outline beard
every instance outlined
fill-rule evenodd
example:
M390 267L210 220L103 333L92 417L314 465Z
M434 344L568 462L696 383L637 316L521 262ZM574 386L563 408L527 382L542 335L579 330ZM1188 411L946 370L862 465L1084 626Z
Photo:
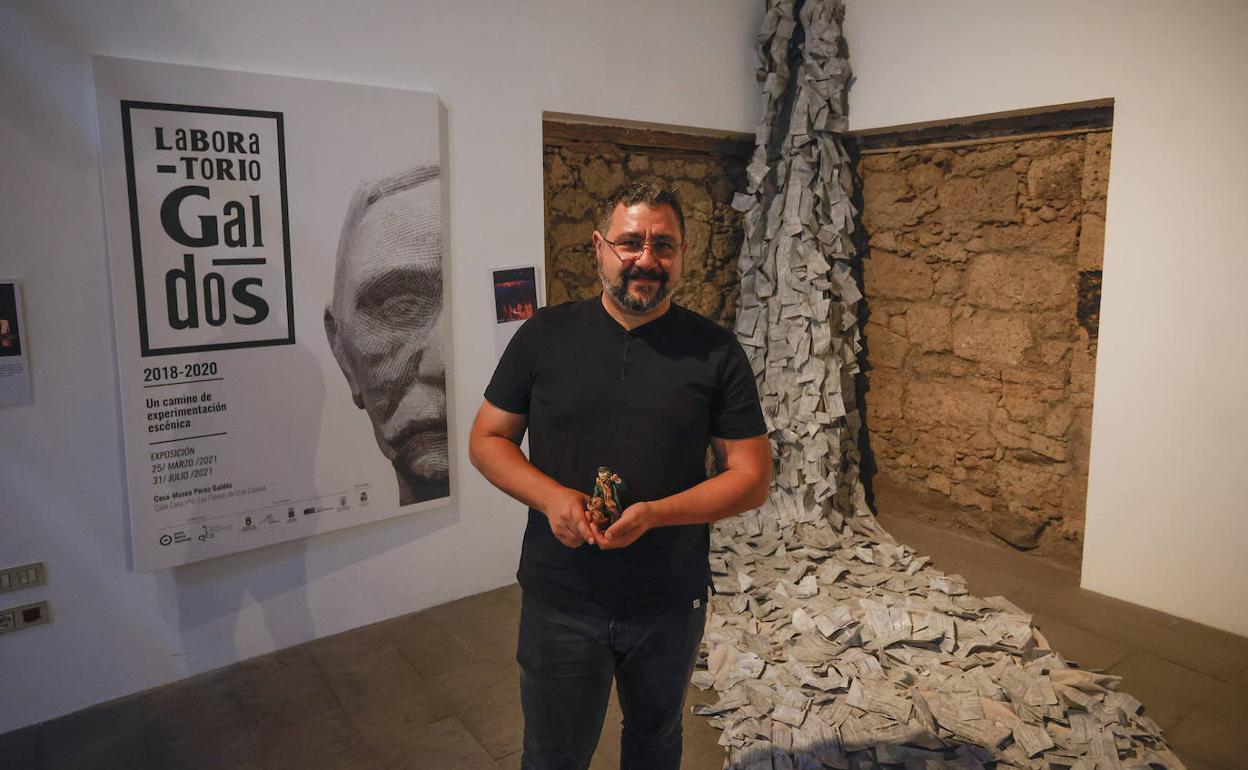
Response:
M668 296L669 275L660 269L641 270L634 266L621 276L619 284L612 284L600 268L599 273L604 287L617 306L626 311L637 314L645 314L657 308ZM629 294L630 281L637 278L649 279L658 281L658 287L653 296L646 298L638 298Z

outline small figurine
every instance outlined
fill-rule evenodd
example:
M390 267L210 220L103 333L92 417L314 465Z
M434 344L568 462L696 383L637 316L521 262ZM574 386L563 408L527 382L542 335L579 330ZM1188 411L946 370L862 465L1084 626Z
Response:
M591 521L600 531L604 531L621 518L622 508L622 492L626 489L626 485L620 476L605 465L598 468L588 508Z

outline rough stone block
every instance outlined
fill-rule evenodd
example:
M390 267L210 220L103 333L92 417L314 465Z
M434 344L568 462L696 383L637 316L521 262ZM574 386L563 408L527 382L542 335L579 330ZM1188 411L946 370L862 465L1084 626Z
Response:
M991 424L990 431L996 445L1009 449L1026 449L1029 443L1030 430L1026 424L1011 420L1007 411L1003 408L995 411Z
M1028 550L1036 548L1039 544L1039 535L1045 524L1041 521L1036 521L1014 512L999 511L992 517L988 528L990 532L1009 544L1020 549Z
M1081 218L1077 264L1078 271L1101 270L1103 265L1103 259L1105 228L1105 221L1103 216L1097 213L1087 212Z
M992 172L980 178L953 178L946 181L936 190L943 220L949 222L962 222L1003 223L1016 221L1018 217L1017 197L1018 175L1010 169Z
M1036 398L1034 393L1017 386L1006 386L1001 403L1011 420L1021 422L1042 419L1048 411L1046 404Z
M566 187L550 199L550 210L552 214L571 219L581 219L586 218L593 219L595 201L581 189L573 187Z
M548 230L551 243L556 250L564 250L568 247L583 248L586 252L593 253L590 244L595 225L589 221L579 221L556 225Z
M1083 165L1083 155L1076 151L1071 151L1048 157L1036 159L1030 164L1027 174L1028 195L1032 198L1049 201L1063 201L1076 200L1081 198Z
M865 400L869 420L895 418L901 418L903 414L904 379L890 371L877 369L872 371L867 375L869 387Z
M977 491L970 484L957 484L952 487L950 495L953 502L959 505L977 508L982 511L991 511L993 499Z
M921 191L933 188L943 180L944 174L943 170L937 165L929 163L923 163L913 167L907 171L906 178L911 188L917 191Z
M961 270L949 269L937 270L933 291L936 296L952 298L957 298L961 295L963 274Z
M1047 470L1047 466L1016 462L1002 462L997 470L997 478L1003 494L1008 500L1026 506L1036 505L1056 488L1059 477Z
M1034 432L1029 438L1028 447L1033 451L1045 457L1058 462L1064 462L1067 458L1067 448L1065 442Z
M565 161L556 153L548 153L546 157L545 182L548 189L557 190L570 185L574 182L573 173Z
M1029 157L1034 159L1047 156L1052 154L1062 146L1062 141L1052 138L1041 138L1037 139L1032 139L1019 142L1016 146L1019 155Z
M896 168L897 154L890 152L877 154L865 155L861 158L860 165L861 172L880 172L889 171Z
M995 409L998 399L997 395L965 382L940 383L914 381L908 385L904 403L904 415L918 425L941 424L963 426L983 426L988 424Z
M960 263L966 262L971 255L965 244L954 240L942 241L928 249L926 253L927 258L941 262ZM955 273L957 271L942 267L945 272Z
M1075 415L1075 408L1070 402L1059 402L1050 406L1045 417L1042 430L1045 435L1057 438L1064 437L1072 422Z
M1088 134L1086 144L1081 193L1084 200L1103 200L1107 198L1110 163L1111 136L1109 132Z
M1014 143L996 143L977 147L959 148L953 159L951 166L952 174L962 176L969 175L974 172L1012 167L1018 157Z
M911 306L905 316L907 334L913 344L925 352L942 352L951 350L951 316L949 308L933 304L922 303Z
M1006 256L998 254L984 254L976 258L967 272L966 298L978 306L1004 310L1035 308L1057 308L1072 305L1076 299L1074 271L1067 266L1055 264L1051 259L1021 256Z
M1018 367L1006 367L1001 370L1002 383L1022 384L1038 386L1037 393L1042 389L1055 389L1059 391L1065 386L1065 377L1060 374L1049 370Z
M699 214L709 218L713 212L714 204L706 187L701 184L694 184L682 179L672 183L672 187L675 192L687 219L692 215ZM703 176L705 176L705 169L703 169Z
M865 335L868 348L868 362L875 366L896 368L902 366L909 348L909 343L905 338L880 325L873 323L867 323L865 331Z
M951 482L950 478L942 473L934 472L927 477L926 481L928 488L946 495L951 494Z
M1033 343L1033 337L1025 319L1017 316L1006 316L978 313L968 318L958 319L952 323L952 339L954 353L960 357L975 361L1016 365L1022 362L1024 353Z
M905 299L926 299L932 296L933 288L932 271L928 265L920 260L902 257L889 252L872 250L870 256L864 260L864 288L868 296L874 296Z
M581 180L584 187L597 198L601 199L612 194L627 181L627 176L621 165L616 163L606 163L600 158L595 158L585 165L581 172Z
M1041 344L1040 349L1041 359L1045 366L1055 368L1063 368L1063 364L1068 365L1067 355L1070 351L1072 347L1070 343L1054 340L1045 342Z
M636 174L644 174L650 171L651 166L649 158L644 155L638 154L631 154L627 162L627 166L630 172Z
M1078 238L1078 223L1071 221L1056 221L1048 223L1039 223L1031 225L1012 225L1001 227L986 227L981 230L981 243L977 251L996 252L1020 251L1033 256L1065 257L1075 254Z
M870 230L888 229L903 226L910 218L910 207L903 204L902 200L912 194L904 176L894 173L878 172L866 175L863 179L863 215L864 225Z
M872 230L869 236L869 245L874 249L890 252L898 252L898 240L895 232L891 230Z

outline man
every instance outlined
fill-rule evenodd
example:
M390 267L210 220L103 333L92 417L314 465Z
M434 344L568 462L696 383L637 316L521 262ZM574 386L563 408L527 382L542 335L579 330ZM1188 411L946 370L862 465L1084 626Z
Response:
M671 302L670 293L680 280L686 248L683 216L675 195L655 182L629 184L604 204L592 240L604 292L592 300L542 309L517 332L500 361L470 434L470 459L493 484L530 507L518 576L523 592L518 649L525 731L522 767L532 770L584 769L599 737L613 677L624 716L620 766L626 770L679 768L684 695L705 623L710 522L760 505L767 495L772 463L753 375L743 351L729 331ZM628 506L604 533L591 525L586 507L598 466L608 466L628 484ZM707 480L704 450L712 446L722 472ZM518 447L527 428L530 434L530 459Z
M368 414L379 448L396 470L400 506L449 496L443 325L439 169L436 165L414 168L359 187L349 207L338 248L333 297L324 314L324 327L334 356L346 378L354 403Z

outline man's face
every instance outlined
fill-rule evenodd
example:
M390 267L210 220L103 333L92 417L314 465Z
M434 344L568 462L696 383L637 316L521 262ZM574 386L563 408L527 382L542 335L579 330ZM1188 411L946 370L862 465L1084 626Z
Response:
M447 431L443 342L439 185L436 178L417 186L384 196L367 207L341 260L333 305L327 313L326 326L335 355L348 380L357 406L367 410L380 448L410 486L445 480L448 474Z
M600 277L605 291L619 309L630 314L643 315L661 307L678 285L683 269L684 245L676 212L669 206L651 207L643 203L630 206L616 205L607 233L594 232L594 241ZM651 248L646 248L638 259L630 263L621 261L607 241L618 243L631 240L652 243L667 242L678 246L675 256L668 260L656 259Z

